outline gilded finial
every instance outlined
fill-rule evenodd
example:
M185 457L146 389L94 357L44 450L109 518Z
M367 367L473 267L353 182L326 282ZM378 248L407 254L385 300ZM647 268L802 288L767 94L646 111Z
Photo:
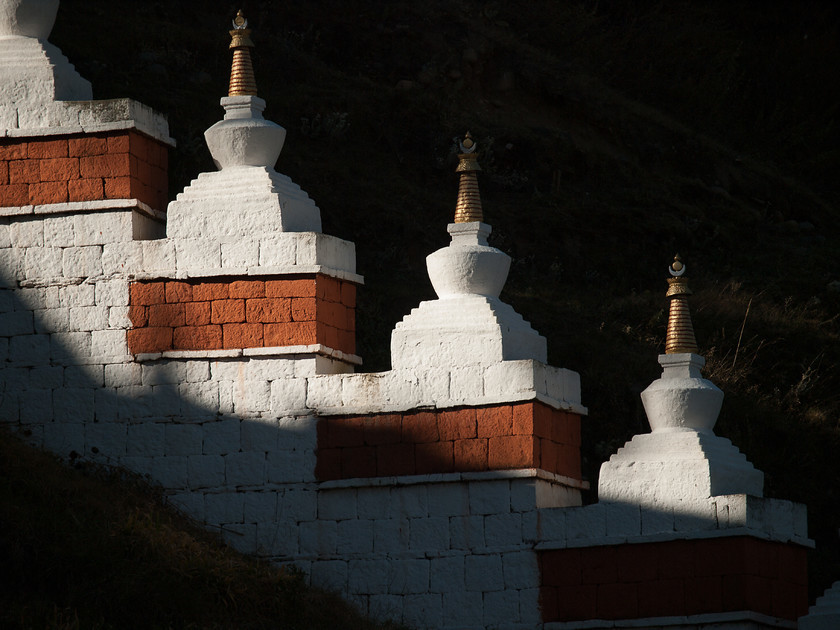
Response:
M483 213L477 179L477 172L481 170L475 153L477 146L470 133L466 132L464 140L458 142L461 152L458 156L460 160L456 172L460 173L459 189L454 222L458 223L478 221L483 221Z
M678 253L669 267L669 272L672 277L667 279L669 286L666 296L670 299L669 315L666 333L666 354L687 353L696 353L698 350L688 306L687 297L693 293L688 286L688 279L685 275L686 267Z
M228 96L257 96L257 90L249 48L255 47L250 37L251 29L247 28L248 24L247 20L240 9L233 21L233 30L229 31L232 39L229 48L234 50Z

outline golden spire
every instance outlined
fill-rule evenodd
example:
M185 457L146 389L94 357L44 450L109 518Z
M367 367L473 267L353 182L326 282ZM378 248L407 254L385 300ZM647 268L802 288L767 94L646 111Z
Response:
M257 89L249 49L255 47L250 37L251 30L247 28L247 22L240 8L233 22L234 29L229 32L232 38L229 48L234 50L228 96L257 96Z
M670 299L670 305L666 336L666 354L687 353L696 353L698 350L690 315L687 297L692 293L687 284L688 278L684 276L686 268L678 253L673 262L669 267L669 271L672 277L667 279L669 286L666 296Z
M467 132L464 141L459 143L461 151L459 164L456 170L460 175L459 189L454 222L458 223L478 221L483 221L483 214L477 179L477 172L481 170L475 154L476 145L469 132Z

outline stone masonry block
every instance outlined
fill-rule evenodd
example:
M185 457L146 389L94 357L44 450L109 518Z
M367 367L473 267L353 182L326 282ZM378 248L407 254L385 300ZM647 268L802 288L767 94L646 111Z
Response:
M62 422L93 422L95 410L94 388L60 388L53 391L53 398L54 414L57 421Z
M391 496L391 488L387 486L382 487L377 487L361 488L357 489L357 509L358 517L364 519L376 519L381 518L390 511Z
M273 238L261 240L259 246L259 266L277 266L279 267L292 266L296 264L296 242L294 238L288 238L296 235L293 234L283 234Z
M318 500L318 516L321 519L334 520L340 520L353 518L357 518L356 499L356 489L336 489L327 491L323 490L319 493Z
M62 308L53 308L41 309L33 311L35 327L36 333L50 333L66 331L70 328L69 308Z
M74 220L74 216L48 216L43 219L44 239L44 244L48 247L60 248L65 247L70 247L75 245Z
M59 307L72 307L95 306L95 285L90 283L82 283L82 284L63 287L59 288Z
M84 454L85 442L85 433L83 424L68 423L57 422L55 423L49 423L44 426L44 448L62 457L68 457L75 453L79 455Z
M231 523L242 523L244 515L244 494L235 492L222 492L220 493L209 493L205 495L205 505L207 522L210 524Z
M267 478L265 453L259 452L241 452L225 454L225 477L227 485L236 487L243 486L254 486L265 484Z
M493 514L485 517L485 543L489 548L504 547L508 547L522 543L522 521L520 513L507 513L505 514Z
M266 491L248 492L244 493L244 518L245 522L267 522L275 520L278 514L277 509L277 492L270 490Z
M33 320L33 315L31 311L16 311L0 313L0 330L2 330L4 336L27 335L33 333L35 328Z
M506 590L500 593L485 594L484 601L484 615L483 619L485 624L498 624L499 627L511 627L519 622L520 618L519 613L519 595L518 591Z
M566 508L545 508L538 510L537 536L542 540L560 543L564 545L566 540Z
M96 421L103 422L115 422L120 421L118 405L118 397L116 388L108 388L95 389L94 398Z
M92 356L105 357L121 357L128 354L128 349L125 332L122 330L93 330L91 333L91 352Z
M430 516L454 516L467 513L469 509L469 493L466 484L460 483L454 483L450 484L442 484L434 487L430 487L428 491L429 495L428 509Z
M480 515L472 515L470 516L458 516L450 517L450 545L452 549L465 550L469 549L474 550L485 548L484 527L484 517Z
M364 558L362 559L350 559L349 564L349 575L348 590L352 593L377 594L386 593L388 589L389 560L382 558Z
M307 388L307 379L301 378L280 378L271 381L270 398L270 409L273 414L282 415L291 411L300 410L306 408Z
M236 419L222 420L214 422L208 422L202 425L204 432L204 440L203 453L207 455L234 453L240 451L240 422L237 418Z
M188 457L188 484L191 489L208 488L216 488L222 486L225 480L225 465L224 458L219 455L193 455Z
M185 379L186 367L184 362L174 361L164 361L166 362L146 363L142 365L142 385L149 385L174 384L183 382Z
M65 248L62 253L63 275L68 278L82 278L96 276L102 274L102 246L98 246L77 247Z
M348 577L348 562L341 560L326 560L322 561L313 562L310 576L312 585L321 588L332 590L338 590L342 591L346 589Z
M641 535L641 511L638 505L618 503L612 503L610 504L605 504L606 518L606 532L608 537L618 536L625 537Z
M516 361L505 361L489 366L485 372L484 383L484 390L486 395L501 396L510 396L529 392L546 393L545 370L545 364L531 360L518 360Z
M443 593L443 616L451 626L460 628L483 627L482 623L484 606L483 595L480 591L468 591L454 589Z
M219 243L210 240L198 239L179 239L175 241L176 255L176 267L178 271L202 269L219 268L221 264L221 248Z
M463 591L465 588L465 568L464 555L457 555L432 558L430 564L430 591L434 593L444 593L452 591Z
M392 494L391 508L391 512L390 516L396 518L419 518L428 516L429 510L429 501L428 497L427 486L423 485L413 485L411 486L404 486L394 490Z
M506 513L510 511L510 489L509 482L505 480L494 480L490 481L474 481L469 483L470 514L489 514Z
M184 380L188 383L196 383L210 380L210 367L209 362L199 361L188 361L186 364L186 370Z
M500 591L504 589L504 580L502 560L500 554L492 554L490 555L468 555L465 559L465 578L467 590L489 592Z
M128 425L127 454L130 456L163 457L165 452L165 425L161 423L149 422L145 422L138 424L132 424Z
M108 327L108 307L104 306L81 306L69 308L70 330L79 331L102 331Z
M315 520L317 513L317 492L312 489L289 489L283 494L282 498L278 498L278 512L282 514L284 518L287 518L294 522L309 521Z
M20 408L20 422L23 424L43 424L51 422L54 418L53 411L52 390L30 389L18 393Z
M390 554L403 552L407 549L409 542L409 524L408 519L402 518L379 518L374 521L374 550L376 554L385 553L390 553Z
M183 456L168 456L154 458L153 468L151 472L152 477L165 488L178 490L185 489L188 485L188 458Z
M452 399L456 401L463 400L473 400L484 396L484 371L482 367L478 366L454 367L450 374L450 395Z
M91 336L90 332L68 332L66 333L54 333L50 335L50 354L51 358L54 362L65 363L72 363L79 360L80 357L86 357L90 356L91 348Z
M200 523L205 521L204 498L204 494L193 492L172 494L167 497L167 501L179 510Z
M363 519L349 519L337 522L337 553L341 556L346 557L352 554L369 554L373 552L373 520Z
M95 302L98 305L113 306L129 306L129 290L128 285L125 281L117 280L113 281L105 281L97 282L95 286Z
M123 364L108 364L104 366L104 372L105 386L110 387L120 387L141 385L142 381L142 369L140 364L134 363L127 363Z
M424 594L409 594L404 598L403 611L403 623L419 626L421 624L431 624L427 627L435 627L439 628L442 620L442 595L426 593Z
M108 243L102 246L102 268L103 274L131 273L135 273L140 270L150 271L153 270L144 266L142 253L143 249L143 244L151 241L138 242L130 242Z
M126 242L132 240L131 223L131 213L126 211L116 213L112 212L104 213L88 213L78 214L73 217L75 241L75 246L103 245L107 243Z
M178 387L181 398L181 414L186 417L204 417L213 416L218 413L220 400L219 386L218 382L209 381L200 383L183 383ZM235 450L239 450L239 446L238 442Z
M123 423L105 422L90 422L85 424L85 453L91 454L95 448L100 455L110 459L115 459L126 455L127 435L127 425Z
M63 272L62 249L57 247L32 247L25 250L24 265L24 272L26 277L30 279L43 278L57 278L61 277Z
M168 423L165 425L164 446L164 454L168 456L187 456L200 455L202 452L203 429L200 425L190 424L184 424Z
M76 366L69 366L63 370L63 385L66 387L99 388L104 386L104 365L78 365ZM62 368L55 368L59 370Z
M307 522L301 523L299 528L300 536L299 542L301 554L309 556L322 557L332 556L336 553L337 537L337 525L335 521L325 520L318 520L313 522Z
M537 553L528 549L527 551L517 551L502 554L503 571L505 588L509 590L519 590L529 588L538 588L540 584L540 577Z
M170 239L162 239L158 240L148 240L142 242L142 269L148 272L153 272L162 271L171 272L176 266L176 255L175 242Z
M259 263L259 241L239 241L231 243L221 243L221 266L228 269L235 268L245 268L256 267Z
M40 220L34 219L32 220L20 220L10 224L10 237L12 246L17 248L36 247L44 247L44 236L43 225Z
M566 532L567 540L571 541L589 538L602 538L606 536L606 504L599 503L583 507L569 508L566 514Z
M401 561L392 561L390 570L389 593L396 594L426 593L429 589L430 581L430 560L423 558L405 559Z
M415 518L409 519L410 534L409 539L409 549L424 553L444 551L449 548L449 519L446 517L429 517L425 518Z
M241 447L243 451L256 452L267 452L276 450L278 442L279 429L276 420L271 420L264 418L254 418L252 419L243 419L241 426Z
M49 362L50 354L50 336L45 334L29 335L11 337L9 348L9 359L14 363L21 365L34 365L45 364Z

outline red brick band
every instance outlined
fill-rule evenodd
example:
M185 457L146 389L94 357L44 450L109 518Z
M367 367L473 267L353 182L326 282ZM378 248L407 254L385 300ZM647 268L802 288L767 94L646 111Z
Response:
M135 282L130 285L130 302L129 315L133 328L127 332L129 349L133 354L174 350L209 350L321 344L349 354L355 354L355 284L320 274L273 279L259 278L244 280L222 279L207 280Z
M70 135L56 139L34 138L0 138L0 206L17 206L112 199L137 199L159 211L165 211L168 199L168 151L165 144L132 130L119 130L85 135Z
M539 552L541 580L541 607L544 622L601 619L607 620L690 615L736 611L748 611L793 620L806 613L808 608L806 550L800 546L741 536L556 550Z
M576 414L557 410L538 402L522 402L487 407L447 409L361 416L320 418L317 425L318 439L316 477L321 481L353 478L528 468L536 468L580 480L580 417Z

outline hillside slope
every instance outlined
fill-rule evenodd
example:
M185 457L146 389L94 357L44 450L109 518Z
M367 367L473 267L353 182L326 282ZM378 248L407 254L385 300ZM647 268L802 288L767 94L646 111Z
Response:
M818 551L811 554L812 598L840 576L840 471L835 454L840 446L840 274L836 269L840 239L838 166L840 85L835 76L840 56L840 11L831 3L669 2L430 2L327 0L290 4L253 0L240 3L254 28L256 74L269 117L290 132L277 167L310 192L322 210L324 231L356 242L360 272L367 276L358 311L359 348L367 370L388 369L389 331L418 301L432 297L423 257L446 243L456 190L454 137L469 129L479 142L482 196L494 244L515 258L504 297L548 339L550 363L580 371L589 414L585 437L586 473L595 483L599 464L633 434L648 429L637 394L656 376L664 332L666 266L677 251L687 260L694 290L694 320L708 375L727 393L717 432L731 439L766 476L765 495L805 502ZM170 155L172 196L201 171L213 169L201 133L222 116L217 100L226 91L229 62L227 24L240 4L197 0L95 3L63 0L52 39L92 82L96 98L131 96L166 113L179 147Z

